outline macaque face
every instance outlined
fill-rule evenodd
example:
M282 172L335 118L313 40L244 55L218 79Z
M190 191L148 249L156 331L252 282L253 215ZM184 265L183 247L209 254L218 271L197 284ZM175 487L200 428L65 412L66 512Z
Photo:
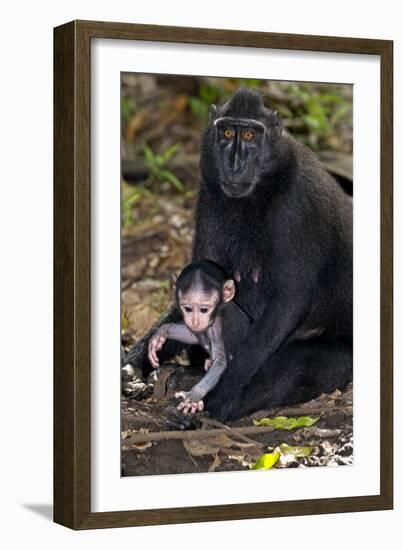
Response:
M191 289L185 293L179 292L179 305L185 324L193 333L197 334L205 332L212 322L215 310L220 300L219 293L215 290L207 292Z

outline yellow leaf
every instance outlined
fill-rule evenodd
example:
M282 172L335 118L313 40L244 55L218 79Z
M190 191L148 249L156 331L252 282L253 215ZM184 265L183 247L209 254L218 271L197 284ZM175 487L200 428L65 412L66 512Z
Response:
M271 469L275 465L278 460L280 455L280 451L276 451L272 453L270 453L262 454L258 459L254 465L253 464L252 469L259 470L264 470Z

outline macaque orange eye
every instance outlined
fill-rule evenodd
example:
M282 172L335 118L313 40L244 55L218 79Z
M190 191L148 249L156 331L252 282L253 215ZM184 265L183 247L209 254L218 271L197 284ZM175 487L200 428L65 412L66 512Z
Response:
M224 132L224 136L228 139L232 138L235 134L235 131L229 128L226 128Z
M249 141L253 140L255 136L253 131L250 130L246 130L242 132L242 136L245 140Z

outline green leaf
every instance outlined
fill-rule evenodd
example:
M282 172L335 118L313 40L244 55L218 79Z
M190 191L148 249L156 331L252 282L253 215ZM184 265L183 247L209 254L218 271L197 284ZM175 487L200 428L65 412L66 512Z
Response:
M252 79L242 78L244 79L240 79L239 84L241 86L248 86L248 87L260 89L262 87L263 81L261 80L256 79Z
M154 160L154 154L151 148L146 144L145 143L143 147L145 159L150 162L153 162Z
M183 191L184 187L183 183L171 172L167 170L164 169L160 171L161 179L165 179L174 185L178 190L179 191Z
M149 146L146 143L143 148L144 152L144 159L146 164L150 170L152 179L153 178L160 181L165 180L171 183L180 191L184 191L184 185L181 180L165 167L167 163L174 155L176 155L180 148L180 144L175 144L168 148L160 154L155 154Z
M127 124L130 120L136 111L136 106L133 100L133 99L127 97L122 99L121 108L121 112L124 123Z
M343 99L339 96L335 94L331 93L321 93L317 95L322 104L338 104L343 102Z
M332 125L333 124L334 124L344 117L345 115L351 111L351 107L348 103L344 103L346 104L340 106L334 113L331 118Z
M260 420L254 420L254 425L259 426L270 426L276 429L281 429L290 430L303 427L310 427L318 421L320 417L312 418L314 417L304 416L296 418L289 418L282 416L278 416L273 418L264 418Z
M271 469L275 465L278 460L280 455L280 451L275 451L271 453L262 454L258 459L251 469L258 470L264 470Z
M315 417L317 418L306 416L301 416L296 419L297 421L298 427L309 427L315 424L320 418L321 417Z
M311 115L306 114L301 117L307 126L314 130L320 130L322 126L322 121L315 117Z
M127 329L129 325L128 319L127 318L126 313L127 312L123 311L121 317L121 328L123 331Z
M156 154L154 158L154 161L157 167L161 167L164 166L165 162L163 157L164 156Z
M208 118L208 114L209 110L208 106L200 99L196 97L191 97L189 98L190 106L191 110L194 115L198 117L201 121L206 122Z
M298 458L308 457L311 453L314 447L310 446L290 446L284 443L274 449L271 453L267 453L263 454L257 459L256 463L251 466L251 469L258 470L263 470L272 469L278 462L281 456L290 456Z
M141 197L141 193L137 191L136 190L133 194L125 199L127 205L134 205Z
M202 82L200 85L199 94L201 100L208 106L213 103L215 103L218 99L220 94L218 88L213 85L209 84L206 84Z
M279 446L282 455L291 455L295 457L306 457L310 455L314 447L310 446L290 446L285 443L284 443Z
M164 164L174 156L177 154L180 148L180 144L175 144L171 146L164 151L161 156Z

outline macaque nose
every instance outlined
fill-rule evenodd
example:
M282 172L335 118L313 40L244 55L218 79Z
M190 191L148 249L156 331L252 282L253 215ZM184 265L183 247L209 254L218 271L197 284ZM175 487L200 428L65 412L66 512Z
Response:
M199 319L197 314L194 314L192 317L192 323L194 330L198 330L197 329L199 325Z

